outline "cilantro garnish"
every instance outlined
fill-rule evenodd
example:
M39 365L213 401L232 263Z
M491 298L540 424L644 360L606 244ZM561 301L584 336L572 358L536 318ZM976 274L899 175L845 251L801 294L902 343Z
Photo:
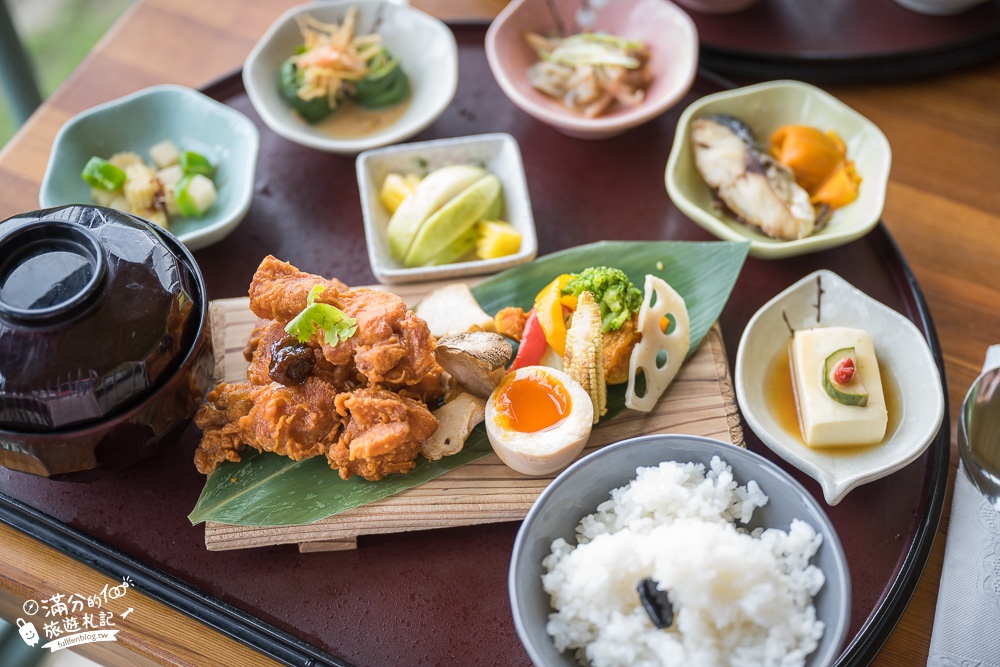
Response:
M307 307L285 326L286 332L297 337L300 343L308 342L317 329L323 332L324 341L329 345L333 346L353 336L357 329L357 324L356 320L347 316L344 312L332 305L321 303L315 303L315 298L326 289L323 285L317 284L310 291L307 298Z

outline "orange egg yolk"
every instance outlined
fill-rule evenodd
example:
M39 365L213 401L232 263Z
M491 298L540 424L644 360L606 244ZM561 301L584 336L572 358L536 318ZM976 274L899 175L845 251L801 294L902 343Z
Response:
M494 400L498 425L506 429L529 433L540 431L552 427L567 417L571 410L571 399L567 390L560 382L540 372L525 376L508 375Z

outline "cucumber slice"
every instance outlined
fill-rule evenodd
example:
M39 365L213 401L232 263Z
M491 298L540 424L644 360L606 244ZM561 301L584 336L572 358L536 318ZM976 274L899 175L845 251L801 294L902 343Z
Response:
M844 405L866 407L868 403L869 393L860 379L855 348L851 347L840 349L829 355L824 362L823 387L827 394L834 400ZM845 371L845 366L849 367L853 372ZM845 382L845 375L850 375L850 379Z
M322 97L310 100L304 100L298 96L298 90L303 83L302 76L292 60L288 59L282 65L279 72L279 90L284 100L300 114L308 123L313 124L319 122L332 114L334 110L330 108L326 98Z
M355 90L354 97L358 104L366 108L375 109L393 106L403 101L409 93L410 86L408 78L400 66L399 60L384 48L377 54L369 59L367 65L370 71L366 76L355 83Z

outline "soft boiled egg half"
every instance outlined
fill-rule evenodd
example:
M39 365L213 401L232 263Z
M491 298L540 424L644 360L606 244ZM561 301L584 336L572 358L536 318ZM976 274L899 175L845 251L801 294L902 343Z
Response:
M507 374L490 396L485 409L486 430L493 449L503 462L516 471L529 475L545 475L561 470L574 460L583 449L589 437L593 422L593 405L589 395L578 382L562 371L542 366L528 366Z

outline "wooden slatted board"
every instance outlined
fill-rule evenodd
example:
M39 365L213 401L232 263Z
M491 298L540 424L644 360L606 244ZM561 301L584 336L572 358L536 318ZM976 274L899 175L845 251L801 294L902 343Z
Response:
M207 522L206 545L209 550L226 550L294 543L304 552L356 549L358 536L520 520L554 476L530 477L513 471L492 454L444 474L420 486L310 524L278 527L249 527ZM743 437L720 329L716 324L650 414L627 410L595 427L583 455L607 444L644 434L683 433L709 437L743 446ZM247 364L241 353L256 321L245 298L215 300L211 306L217 381L245 381ZM391 288L412 306L438 284L411 285Z

